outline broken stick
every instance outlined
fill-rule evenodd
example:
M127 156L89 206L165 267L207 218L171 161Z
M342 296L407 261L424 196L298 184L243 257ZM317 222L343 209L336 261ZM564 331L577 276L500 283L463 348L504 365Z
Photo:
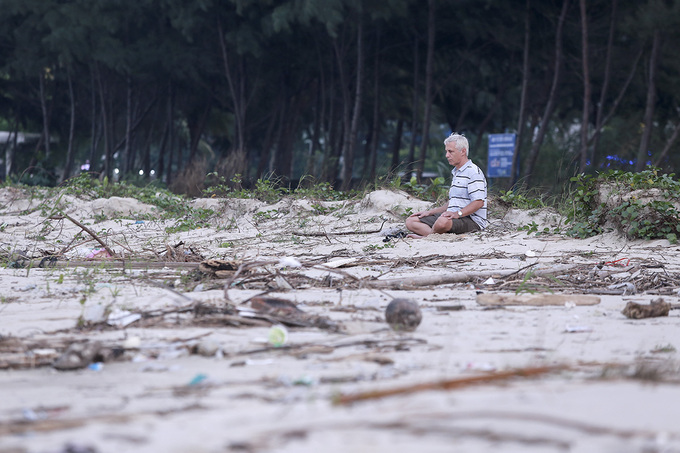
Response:
M353 395L341 395L334 400L334 403L340 405L349 404L360 401L376 399L392 396L409 394L423 391L436 390L451 390L481 383L488 383L507 380L516 377L528 377L541 375L567 369L568 367L564 365L559 365L555 366L535 367L493 373L469 377L458 378L428 383L419 384L391 389L383 390L370 391Z
M92 231L84 225L72 217L67 214L63 213L59 215L55 215L50 217L51 220L61 220L65 218L69 220L79 227L87 233L97 241L106 251L111 257L115 257L115 253Z

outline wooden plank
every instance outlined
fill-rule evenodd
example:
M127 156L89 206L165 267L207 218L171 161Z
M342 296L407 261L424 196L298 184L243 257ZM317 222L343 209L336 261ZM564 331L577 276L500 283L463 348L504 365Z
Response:
M600 303L600 298L596 296L579 294L538 294L490 293L482 293L477 295L476 300L479 305L488 306L563 306L569 304L573 304L579 306L595 305Z

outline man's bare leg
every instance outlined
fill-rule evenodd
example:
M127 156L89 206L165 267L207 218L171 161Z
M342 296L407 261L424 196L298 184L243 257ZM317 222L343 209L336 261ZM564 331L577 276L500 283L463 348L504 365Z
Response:
M426 224L421 222L418 217L410 217L406 219L406 226L412 233L407 235L406 238L419 239L425 237L432 233L432 228Z

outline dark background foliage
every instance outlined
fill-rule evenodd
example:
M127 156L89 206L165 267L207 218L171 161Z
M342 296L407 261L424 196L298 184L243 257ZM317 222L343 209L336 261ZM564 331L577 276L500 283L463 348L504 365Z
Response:
M0 10L0 124L1 178L17 182L56 185L78 172L87 160L97 176L143 183L152 179L184 193L200 191L207 173L215 172L228 181L237 174L245 186L262 177L294 182L306 174L344 190L391 174L446 175L442 141L451 131L464 132L471 141L471 159L485 169L488 133L517 132L518 148L514 177L491 182L501 188L519 184L557 192L572 175L610 168L641 172L649 164L671 171L680 163L676 151L680 121L678 95L680 59L676 45L680 16L676 1L574 0L194 0L3 0Z

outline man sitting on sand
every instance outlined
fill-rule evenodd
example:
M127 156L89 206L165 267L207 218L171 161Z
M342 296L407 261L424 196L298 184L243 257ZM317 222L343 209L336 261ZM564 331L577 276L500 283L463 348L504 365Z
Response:
M460 234L483 229L488 225L487 216L487 185L485 177L480 168L468 159L469 144L466 137L454 132L444 140L447 161L453 166L451 187L449 191L449 202L440 207L415 213L406 219L406 226L412 233L406 236L410 238L421 238L433 233L451 233Z

